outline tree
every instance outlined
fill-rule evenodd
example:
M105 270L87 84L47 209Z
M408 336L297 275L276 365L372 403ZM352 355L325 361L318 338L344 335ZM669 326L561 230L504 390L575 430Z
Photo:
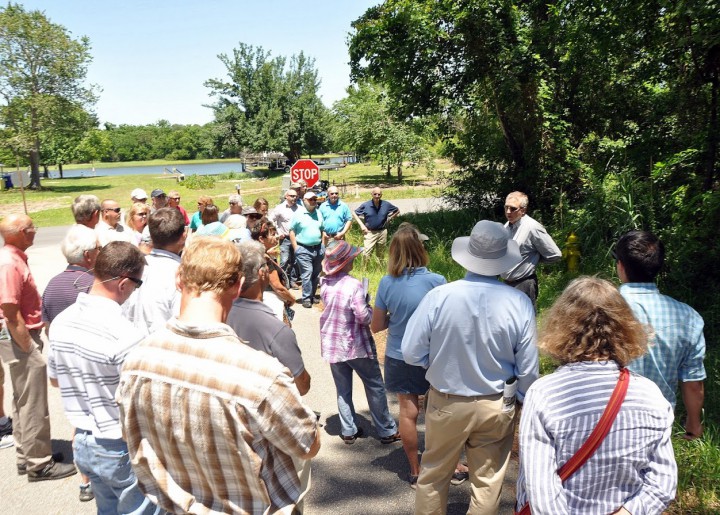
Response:
M69 109L83 108L87 110L95 101L94 87L86 87L84 83L90 58L90 44L88 38L73 39L65 27L53 23L40 11L27 11L19 4L9 4L0 9L0 93L3 103L0 107L0 123L13 132L16 151L28 154L31 168L31 181L29 187L37 189L40 185L39 165L43 132Z
M237 155L243 150L258 152L273 150L283 151L292 161L298 159L303 152L322 151L325 139L322 121L328 114L318 95L319 83L314 61L301 53L290 58L289 66L285 57L271 58L271 53L262 48L240 43L231 56L224 54L218 56L227 69L228 80L210 79L205 84L218 101L212 106L217 124L216 143L225 153Z
M394 166L397 170L398 180L402 179L402 164L408 161L414 164L429 162L429 153L425 148L425 141L416 125L427 125L422 122L413 124L412 122L398 120L393 117L386 92L381 86L368 82L360 82L358 86L352 86L347 89L348 96L336 102L333 108L336 117L335 132L335 143L347 150L353 151L359 155L368 155L376 159L381 167L385 167L388 178Z

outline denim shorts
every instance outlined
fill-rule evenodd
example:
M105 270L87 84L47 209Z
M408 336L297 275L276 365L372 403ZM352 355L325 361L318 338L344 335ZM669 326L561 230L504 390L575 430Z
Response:
M404 361L385 356L384 375L386 391L398 394L407 394L424 395L430 387L429 382L425 379L426 369L420 366L414 366L406 364Z

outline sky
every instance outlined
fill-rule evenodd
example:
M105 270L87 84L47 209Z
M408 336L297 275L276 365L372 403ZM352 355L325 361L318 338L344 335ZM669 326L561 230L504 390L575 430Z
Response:
M202 106L214 102L203 83L210 78L225 79L226 69L217 57L221 53L230 55L240 42L270 50L273 56L289 57L302 51L314 60L321 81L320 96L327 107L346 95L345 90L350 85L347 44L351 23L380 0L172 0L124 0L111 2L100 0L16 0L28 10L43 10L52 23L63 25L75 39L86 35L90 40L92 61L88 67L87 82L99 86L101 90L95 109L101 123L142 125L154 123L162 119L174 124L203 124L213 120L212 110Z

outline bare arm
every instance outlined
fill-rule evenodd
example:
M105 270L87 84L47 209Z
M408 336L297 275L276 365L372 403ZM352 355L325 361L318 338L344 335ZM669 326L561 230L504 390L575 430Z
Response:
M390 223L390 221L400 214L399 208L398 210L393 212L388 216L387 221L386 223Z
M318 454L320 447L320 432L316 427L316 436L314 441L311 447L308 452L300 457L302 459L308 459L312 458Z
M33 341L23 319L18 305L16 304L5 303L0 306L3 312L8 330L13 340L23 352L27 353L31 350Z
M702 436L703 432L703 428L701 418L702 410L704 402L704 385L702 381L688 381L680 383L680 388L684 404L687 412L687 416L685 424L686 433L684 438L691 440Z
M272 270L269 275L270 284L273 290L282 301L287 305L291 305L295 303L295 298L287 289L282 283L279 277L277 270Z
M352 214L358 223L361 229L361 230L364 234L368 232L368 229L358 215L353 210Z
M290 230L289 232L289 236L292 248L294 249L292 250L297 250L297 246L298 246L296 239L294 230Z
M346 233L347 233L350 228L352 224L352 219L351 219L346 222L346 223L342 230L335 235L334 238L338 240L342 239Z
M50 384L54 387L59 387L58 380L53 378L49 378Z
M297 389L301 396L307 395L311 385L311 377L307 370L303 369L303 371L297 376L294 379Z
M387 311L374 307L371 321L370 328L373 333L376 333L381 331L387 329L389 322L389 317Z

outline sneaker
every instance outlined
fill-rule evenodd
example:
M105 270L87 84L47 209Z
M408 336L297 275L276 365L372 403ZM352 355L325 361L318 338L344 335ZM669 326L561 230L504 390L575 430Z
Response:
M469 473L467 472L458 472L456 471L453 475L450 481L451 484L456 486L460 485L466 481L469 477Z
M51 459L56 462L61 462L64 460L64 456L62 452L58 452L51 455ZM27 468L26 464L17 464L17 471L18 475L26 475L27 473Z
M312 301L310 300L303 300L302 302L302 306L305 308L311 308L312 306Z
M56 462L52 459L44 468L38 471L27 471L28 481L31 482L35 482L47 480L53 480L60 479L71 476L77 473L77 470L74 464L65 464Z
M0 449L13 447L14 445L14 438L12 434L7 434L0 437Z
M354 444L357 439L357 438L362 437L364 433L362 428L358 428L356 433L353 435L348 436L342 435L341 434L341 439L343 440L345 444L350 445Z
M86 484L81 484L79 487L79 501L84 502L92 501L95 497L94 493L92 489L91 483Z
M396 442L401 441L401 437L398 431L395 434L385 437L380 438L380 442L383 444L390 444Z

